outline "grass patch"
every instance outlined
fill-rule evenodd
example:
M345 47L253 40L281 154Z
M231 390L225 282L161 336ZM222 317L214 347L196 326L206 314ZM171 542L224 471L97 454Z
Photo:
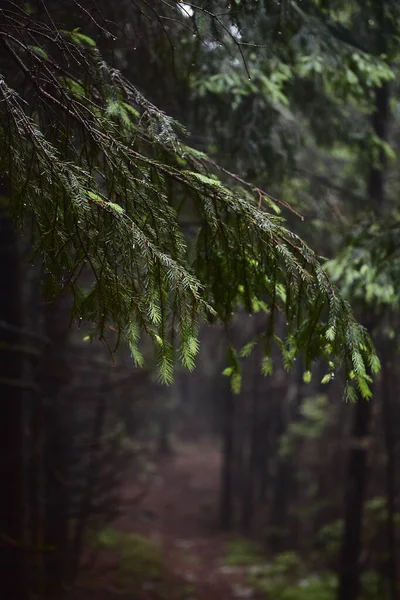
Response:
M276 600L336 600L337 596L338 579L336 574L330 572L310 573L310 571L295 552L286 552L276 556L272 563L249 570L247 578L248 585L257 591L265 594L266 598ZM361 578L361 591L360 600L388 600L387 587L384 580L375 572L365 572Z
M113 552L116 556L116 570L114 584L117 590L121 593L130 593L142 589L144 585L153 584L156 588L162 584L164 577L164 572L161 555L160 547L154 542L138 534L132 533L122 533L110 528L99 532L95 537L92 543L95 547Z
M226 547L224 559L224 565L232 567L239 566L245 566L263 563L265 559L261 547L255 543L245 538L236 538L228 543Z
M123 533L111 528L107 528L91 537L91 546L111 553L114 557L115 570L113 574L112 592L122 595L137 596L144 590L151 590L157 599L164 600L187 600L187 598L195 599L195 587L183 582L167 573L163 565L160 545L144 536L134 533ZM196 557L192 557L194 562Z
M306 569L299 556L293 552L286 552L276 556L272 562L248 573L248 581L249 585L259 592L265 593L267 597L275 598L273 600L335 600L337 582L336 577L330 574L324 575L316 575L307 573Z

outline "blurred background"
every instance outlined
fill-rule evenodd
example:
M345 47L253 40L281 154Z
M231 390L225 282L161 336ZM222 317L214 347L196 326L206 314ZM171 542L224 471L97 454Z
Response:
M150 101L187 127L189 144L210 156L226 170L272 194L291 228L322 256L330 273L375 341L383 371L373 384L373 399L352 404L344 402L341 375L321 384L325 371L318 363L308 373L300 356L289 373L276 351L272 373L258 349L241 359L240 392L227 348L245 346L264 329L267 317L261 298L252 315L238 309L229 326L202 324L200 351L193 373L178 367L172 387L159 384L150 345L143 339L144 368L134 368L129 350L121 344L114 357L102 343L90 341L91 324L70 319L72 299L66 294L55 302L44 301L41 291L44 278L40 257L32 257L30 237L22 238L16 274L22 287L26 356L23 379L28 527L33 545L46 551L30 560L32 598L115 599L228 600L232 598L266 598L272 600L395 600L398 596L399 455L400 417L398 350L398 217L400 113L399 85L400 13L397 1L349 0L200 0L196 4L159 0L82 0L80 4L98 23L62 0L32 4L33 11L49 10L55 22L68 31L77 27L95 40L105 59L121 71ZM198 224L189 210L182 223L189 245L195 241Z

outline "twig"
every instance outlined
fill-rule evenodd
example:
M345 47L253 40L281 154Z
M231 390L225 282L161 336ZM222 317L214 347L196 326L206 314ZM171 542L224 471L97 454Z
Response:
M277 198L266 192L257 186L245 181L240 177L214 162L211 158L208 157L203 160L213 165L213 167L220 171L224 172L227 175L240 183L246 187L251 189L257 193L259 198L258 208L261 208L262 197L266 197L277 203L281 205L304 221L304 216L299 213L294 209L286 202Z

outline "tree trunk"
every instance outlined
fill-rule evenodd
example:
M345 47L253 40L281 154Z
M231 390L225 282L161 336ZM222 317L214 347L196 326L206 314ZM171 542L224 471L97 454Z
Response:
M99 460L101 443L105 422L107 407L105 394L101 394L98 399L96 404L91 441L90 445L91 449L86 474L85 488L81 502L75 528L74 535L71 546L71 572L70 577L72 582L78 576L84 541L84 537L93 506L93 502L96 492L95 487L96 481L100 468Z
M372 403L365 400L359 399L354 408L354 416L352 436L352 448L350 452L347 475L345 502L345 529L341 557L339 596L339 600L357 600L359 593L359 559L361 551L362 541L361 531L367 476L367 444Z
M44 476L43 469L43 436L44 430L42 398L38 393L32 398L30 426L31 433L30 456L28 467L28 491L27 493L29 505L29 527L31 544L35 555L35 560L33 566L35 578L34 590L38 593L39 597L43 597L44 587L44 573L43 569L44 565L43 557L44 537L44 514L41 499L43 496L43 480Z
M369 433L372 400L366 401L360 399L357 403L354 410L353 435L353 446L350 452L347 475L345 502L345 529L342 548L338 600L357 600L359 593L360 568L359 561L362 545L362 521L365 496L367 473L367 446L365 442ZM387 83L380 88L376 89L375 100L375 111L372 117L372 125L375 135L382 141L386 141L389 116L389 87ZM385 155L382 149L379 159L379 164L371 163L368 185L368 196L371 208L378 212L384 202L384 177ZM374 326L374 315L365 313L364 321L371 334Z
M230 386L230 381L227 381L226 388L223 392L223 413L222 417L223 437L223 459L221 478L220 516L221 528L226 531L232 530L233 525L233 500L232 496L233 492L232 486L233 482L233 464L234 442L234 406L235 408L233 393Z
M0 429L0 474L2 483L0 497L0 597L9 600L28 600L28 587L25 568L24 543L24 525L25 517L24 494L23 405L23 365L21 328L23 323L20 281L20 270L18 246L18 239L6 209L0 207L0 322L0 390L1 406Z
M245 485L243 490L242 505L241 525L243 533L250 534L254 512L254 505L255 489L257 473L258 445L258 434L259 430L258 423L258 380L257 373L253 379L255 383L252 393L251 409L250 446L250 454L246 471L243 473ZM259 365L257 361L256 366L259 371Z
M47 405L45 423L46 432L45 457L44 455L46 484L45 536L46 550L46 598L58 600L64 596L64 585L66 578L67 553L68 537L67 532L69 512L68 486L66 484L66 445L68 441L66 427L61 418L61 405L52 398L53 402Z
M399 600L399 595L397 584L397 560L396 537L395 512L396 484L396 434L393 429L393 425L396 415L394 414L391 387L390 383L392 364L388 355L388 351L383 355L382 386L382 413L384 436L386 451L386 491L387 513L386 527L387 537L387 558L385 567L386 575L388 580L391 600Z
M65 363L64 354L68 336L68 315L69 311L68 298L62 298L55 304L46 305L45 319L46 323L46 333L50 343L43 361L41 374L44 412L45 442L44 449L44 462L46 495L45 518L45 541L46 547L51 549L45 552L46 576L46 597L58 600L64 596L64 585L66 580L68 559L67 552L68 543L69 489L67 482L68 474L68 460L67 453L71 440L69 428L68 416L71 409L65 409L62 394L62 388L68 380L70 373Z

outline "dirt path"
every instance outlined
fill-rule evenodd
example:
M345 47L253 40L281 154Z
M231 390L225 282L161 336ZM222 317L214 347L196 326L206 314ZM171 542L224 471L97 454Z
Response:
M124 518L120 520L118 524L125 528L130 527L148 532L155 531L166 536L196 538L208 538L215 535L218 531L218 498L220 463L220 454L214 444L204 442L200 445L192 446L186 445L181 447L170 457L163 460L159 467L150 490L143 499L140 505L130 514L129 509L129 501L134 502L140 489L136 484L129 482L123 493L123 499L128 509Z
M218 531L218 499L220 464L220 455L214 443L204 442L200 445L180 447L176 453L161 464L150 489L138 506L137 499L140 489L134 481L128 483L123 492L123 499L126 510L124 516L115 523L115 528L124 533L138 533L160 544L162 551L162 561L169 578L174 581L176 589L182 590L178 594L179 600L230 600L236 598L256 598L246 585L244 576L240 569L230 569L223 566L223 559L226 543L230 538ZM170 600L169 592L165 592L162 596L153 592L150 584L136 600ZM114 600L114 595L108 591L106 595L86 595L85 600Z

